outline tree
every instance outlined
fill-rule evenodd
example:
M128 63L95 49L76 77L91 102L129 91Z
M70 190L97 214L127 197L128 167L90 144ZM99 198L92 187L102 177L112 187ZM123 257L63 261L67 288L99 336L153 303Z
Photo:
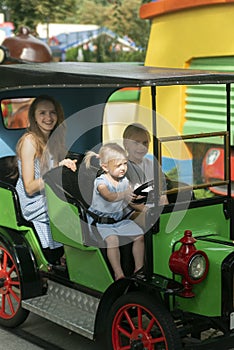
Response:
M149 35L150 25L149 21L143 20L139 17L139 11L142 1L140 0L119 0L114 3L110 12L108 18L107 26L119 35L124 36L126 35L132 39L136 44L138 46L145 48L147 44Z
M7 7L9 16L9 20L14 23L15 27L17 28L22 25L25 25L29 27L33 30L36 30L37 23L54 22L64 22L64 18L76 11L76 0L39 0L3 0L2 6Z
M89 24L93 24L101 26L105 26L106 20L109 15L109 6L105 6L100 2L96 2L92 0L75 0L80 2L79 3L78 9L76 13L76 23Z
M77 16L78 23L89 24L91 23L106 27L114 31L117 35L122 36L127 35L139 46L145 49L148 42L149 33L150 29L150 22L145 20L140 19L139 14L139 10L143 0L109 0L105 1L93 0L77 0L79 3L79 7L76 14Z

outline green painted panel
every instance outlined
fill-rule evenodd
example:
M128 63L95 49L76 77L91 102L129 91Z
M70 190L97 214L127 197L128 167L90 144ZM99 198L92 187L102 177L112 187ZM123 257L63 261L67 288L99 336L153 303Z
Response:
M99 248L94 248L91 250L87 247L83 249L74 248L69 246L64 246L65 250L66 258L69 274L71 281L96 290L102 292L104 292L113 281L113 280L103 256Z
M176 243L175 249L177 250L182 245L179 241L183 236L185 230L191 230L194 237L206 235L210 235L219 240L229 241L230 227L230 221L225 219L223 211L223 204L218 204L196 208L192 208L181 211L176 211L172 213L165 213L160 216L160 232L153 236L154 262L154 272L172 279L173 275L169 267L169 259L172 253L174 244ZM222 244L208 242L197 240L195 247L204 251L208 256L210 263L210 269L207 278L201 284L194 286L193 290L195 294L195 298L190 299L178 298L177 302L180 307L185 310L208 316L219 316L221 312L221 268L223 260L232 252L234 251L234 247ZM177 280L181 282L181 276L177 275ZM212 290L212 298L209 296Z
M134 88L136 89L122 89L115 92L111 95L108 101L109 102L136 102L139 100L140 94L140 89Z
M1 197L0 206L0 226L6 230L6 232L8 228L16 230L19 234L23 235L29 243L35 255L38 265L40 269L46 269L47 261L46 261L42 252L41 247L36 237L32 228L25 226L19 226L17 221L15 208L14 199L12 191L4 188L0 187L0 199ZM3 229L2 234L4 234L4 229Z
M52 235L54 240L60 242L64 244L69 245L80 247L80 245L83 245L83 239L80 220L78 208L64 200L59 199L47 184L46 184L45 188L49 215Z
M216 316L221 316L222 310L222 297L221 293L222 289L222 283L221 268L223 260L231 253L234 251L233 247L225 246L222 244L213 243L209 242L199 241L196 245L197 248L205 251L208 256L210 265L207 277L203 282L193 287L193 292L195 293L195 297L190 299L186 298L176 298L177 307L181 308L185 311L188 311L207 316L211 317ZM220 239L220 236L216 236L215 239Z
M42 254L41 246L34 233L33 229L31 228L22 227L21 230L23 230L22 232L29 243L30 246L34 253L39 269L42 270L47 271L48 269L48 262L45 258L43 252Z
M186 100L185 106L186 110L185 115L186 120L183 127L183 134L190 134L206 132L225 131L226 129L226 86L217 84L215 85L210 85L188 86L186 89ZM191 61L189 69L212 70L226 72L234 72L234 56L228 56L226 57L217 57L195 58ZM231 107L234 111L234 93L232 87L231 96ZM232 145L234 144L234 131L229 139ZM213 138L212 140L203 141L206 142L214 142ZM215 143L219 144L220 142L218 138ZM232 120L232 126L234 126L234 120Z
M18 229L18 227L15 210L15 206L12 193L10 190L0 187L0 199L1 197L0 206L0 226L6 227L14 229Z
M52 235L53 239L64 244L65 255L69 273L69 276L72 281L96 290L103 292L113 281L113 280L101 251L98 247L84 245L84 241L81 223L77 207L64 200L59 199L47 183L45 187Z

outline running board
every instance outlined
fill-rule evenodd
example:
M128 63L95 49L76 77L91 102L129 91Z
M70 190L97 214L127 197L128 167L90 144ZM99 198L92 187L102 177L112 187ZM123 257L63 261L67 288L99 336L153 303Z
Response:
M97 310L99 302L99 299L76 290L61 285L53 281L48 280L48 287L47 294L42 296L25 300L22 301L22 308L26 309L55 323L92 340L94 339L94 329Z

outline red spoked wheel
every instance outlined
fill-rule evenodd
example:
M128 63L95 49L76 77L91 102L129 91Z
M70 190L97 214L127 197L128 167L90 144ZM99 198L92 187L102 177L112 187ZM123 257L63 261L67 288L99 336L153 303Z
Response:
M108 336L108 349L121 350L156 350L178 350L182 349L180 337L172 318L170 314L164 306L155 298L138 292L134 292L120 297L113 306L111 310L110 319L111 329L109 329L110 333Z
M11 327L15 327L25 321L28 315L28 311L21 308L21 284L18 269L14 259L9 250L0 244L0 324L4 326Z

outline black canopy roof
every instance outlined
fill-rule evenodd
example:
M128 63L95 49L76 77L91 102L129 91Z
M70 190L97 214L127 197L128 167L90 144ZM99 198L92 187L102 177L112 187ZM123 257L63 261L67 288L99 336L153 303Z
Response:
M206 84L215 83L221 83L225 84L234 82L234 73L226 73L206 71L202 70L198 71L187 69L178 69L141 66L123 63L86 63L60 62L58 63L43 63L4 65L0 65L0 89L11 88L18 88L34 86L59 86L64 85L83 86L93 86L97 87L110 86L116 87L133 86L147 86L154 85L158 86L177 85L188 85L196 83Z

